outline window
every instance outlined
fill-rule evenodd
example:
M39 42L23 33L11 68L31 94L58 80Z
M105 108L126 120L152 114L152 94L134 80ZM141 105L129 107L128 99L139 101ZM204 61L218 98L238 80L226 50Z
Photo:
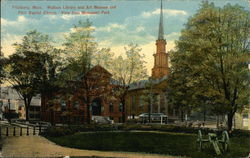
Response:
M119 117L119 123L120 123L124 122L122 121L122 117Z
M110 112L114 112L114 108L113 103L110 103L109 106L109 110Z
M131 110L134 111L135 109L135 105L136 107L135 103L136 105L136 99L134 95L132 96L131 97Z
M35 116L38 120L40 118L40 114L36 114Z
M119 105L119 111L122 112L123 112L123 104L121 102Z
M30 111L34 111L34 107L32 106L30 106L29 109Z
M63 123L67 123L67 117L65 116L61 116L61 122Z
M35 111L40 111L40 107L35 107Z
M66 101L65 100L61 100L61 104L60 102L61 106L61 110L64 111L66 110Z
M76 109L78 109L80 105L79 101L74 101L73 103L73 107Z
M143 95L142 94L139 98L139 107L143 107L144 103L143 99Z
M243 116L243 127L248 127L248 122L249 124L248 116L249 118L248 114L243 114L242 118Z
M243 119L248 119L248 114L243 114Z

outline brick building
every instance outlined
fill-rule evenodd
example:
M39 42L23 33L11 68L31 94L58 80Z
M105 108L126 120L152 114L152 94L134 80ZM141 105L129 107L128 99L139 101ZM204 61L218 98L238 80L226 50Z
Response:
M116 122L121 122L122 116L122 106L117 96L115 96L115 90L119 85L111 78L112 76L108 71L101 66L97 65L92 68L85 76L87 77L81 81L71 81L71 83L76 82L75 85L79 85L76 89L73 94L67 94L65 88L58 91L49 99L43 98L45 99L42 103L41 113L43 121L51 122L53 124L66 124L68 123L73 124L77 124L88 123L90 119L94 120L93 119L101 116L107 118Z

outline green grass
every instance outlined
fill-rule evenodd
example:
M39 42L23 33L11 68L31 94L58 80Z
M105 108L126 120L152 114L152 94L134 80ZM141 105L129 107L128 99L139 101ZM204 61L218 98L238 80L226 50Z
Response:
M60 145L74 148L95 150L110 151L122 151L141 152L162 154L171 155L179 155L186 156L194 158L212 158L216 157L212 147L207 144L202 152L199 152L196 145L196 134L170 133L163 133L141 132L94 132L92 133L77 133L73 135L64 136L60 137L46 137L50 140ZM231 142L229 151L218 157L219 158L228 158L247 157L250 152L250 137L235 137L230 139Z

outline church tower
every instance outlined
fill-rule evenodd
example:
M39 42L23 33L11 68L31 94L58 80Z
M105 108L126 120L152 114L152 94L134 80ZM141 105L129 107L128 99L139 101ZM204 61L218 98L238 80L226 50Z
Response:
M159 28L158 39L156 41L156 53L152 56L154 56L154 67L152 69L152 78L162 78L164 76L169 74L168 59L168 54L166 52L166 44L167 44L165 39L164 38L164 33L163 18L162 1L162 0L161 1L161 6L160 17Z

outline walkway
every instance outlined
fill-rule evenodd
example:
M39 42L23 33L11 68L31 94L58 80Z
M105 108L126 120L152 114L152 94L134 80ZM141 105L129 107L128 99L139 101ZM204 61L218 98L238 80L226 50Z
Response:
M21 137L8 137L4 139L3 144L2 150L0 154L1 156L6 157L50 157L71 156L94 156L105 157L126 158L182 158L180 157L168 156L153 154L140 153L126 152L107 152L103 151L85 150L76 149L64 147L59 146L43 137L39 136L23 136Z

